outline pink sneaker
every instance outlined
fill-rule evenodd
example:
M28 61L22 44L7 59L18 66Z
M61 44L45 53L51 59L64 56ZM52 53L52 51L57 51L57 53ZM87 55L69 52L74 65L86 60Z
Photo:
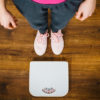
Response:
M51 46L53 53L57 55L61 54L62 51L64 47L64 45L63 35L60 29L57 33L53 33L51 30Z
M46 52L47 44L47 37L49 37L49 35L48 30L46 33L42 34L39 32L39 31L38 29L36 37L34 41L34 49L37 55L41 56Z

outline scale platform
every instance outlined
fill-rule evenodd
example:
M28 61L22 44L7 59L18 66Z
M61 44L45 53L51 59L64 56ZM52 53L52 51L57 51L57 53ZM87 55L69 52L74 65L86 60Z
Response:
M68 92L69 88L69 79L68 62L64 61L32 61L30 62L29 77L29 91L32 96L39 97L61 97L65 96Z

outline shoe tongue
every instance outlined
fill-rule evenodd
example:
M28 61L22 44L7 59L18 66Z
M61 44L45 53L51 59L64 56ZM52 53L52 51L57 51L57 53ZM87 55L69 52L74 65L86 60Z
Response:
M54 32L55 36L60 37L63 35L60 33L55 33Z

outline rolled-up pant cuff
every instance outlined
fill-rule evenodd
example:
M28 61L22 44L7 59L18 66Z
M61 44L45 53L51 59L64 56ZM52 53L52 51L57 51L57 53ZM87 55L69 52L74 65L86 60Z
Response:
M45 34L48 29L42 30L42 29L38 31L42 34Z
M58 32L58 29L54 27L51 25L51 28L52 32Z

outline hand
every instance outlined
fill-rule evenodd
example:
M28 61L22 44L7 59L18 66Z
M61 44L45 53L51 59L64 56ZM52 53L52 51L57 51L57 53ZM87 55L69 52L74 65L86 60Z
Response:
M96 0L85 0L80 6L78 10L78 12L76 12L76 17L75 15L76 19L77 19L81 21L83 21L87 18L91 16L94 11L96 7Z
M5 10L6 11L0 12L0 23L4 28L9 29L13 29L17 27L17 20L9 11Z

